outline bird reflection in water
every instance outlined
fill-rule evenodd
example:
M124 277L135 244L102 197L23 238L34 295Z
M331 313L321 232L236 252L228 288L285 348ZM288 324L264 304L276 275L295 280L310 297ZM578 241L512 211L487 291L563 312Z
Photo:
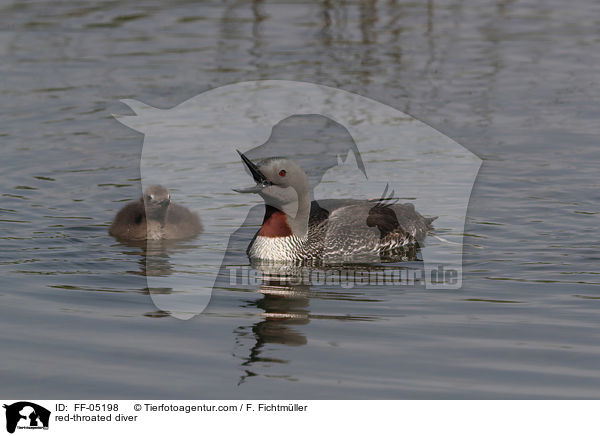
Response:
M187 241L159 240L147 240L135 241L120 241L121 244L129 248L138 249L134 251L128 250L123 251L124 254L139 256L139 271L128 271L129 273L143 276L164 277L172 275L175 271L171 258L174 253L180 253L197 248L198 246ZM154 288L150 289L146 287L144 293L159 294L169 294L173 292L172 288Z
M289 360L266 355L268 344L273 344L296 347L306 345L308 341L301 327L309 324L310 320L323 319L345 321L373 321L378 317L361 315L335 315L311 313L309 307L311 299L356 301L361 302L380 302L379 298L365 297L363 291L344 289L338 286L332 287L322 287L317 291L311 287L311 283L301 283L297 276L281 277L277 279L268 279L269 273L265 273L263 277L263 283L257 291L262 295L258 300L245 302L244 308L256 308L262 311L261 320L251 325L238 327L234 332L236 336L235 342L237 349L245 349L244 353L236 352L235 354L242 359L242 365L243 373L240 378L238 385L244 383L248 378L260 375L268 377L275 377L295 381L294 376L274 373L271 368L277 364L282 365L289 364ZM258 367L268 368L268 373L258 374ZM271 347L268 351L277 352L277 347Z
M248 357L243 358L242 367L251 367L259 362L269 366L274 363L287 364L287 360L268 357L262 355L266 344L279 344L291 346L301 346L307 343L306 337L293 327L310 323L308 310L310 289L309 285L291 285L285 282L273 280L262 285L259 290L263 297L258 300L250 302L244 307L255 307L263 311L262 315L264 319L251 326L242 326L235 330L237 346L243 346L248 339L254 343L250 348ZM243 383L248 377L259 375L250 369L245 368L238 384Z

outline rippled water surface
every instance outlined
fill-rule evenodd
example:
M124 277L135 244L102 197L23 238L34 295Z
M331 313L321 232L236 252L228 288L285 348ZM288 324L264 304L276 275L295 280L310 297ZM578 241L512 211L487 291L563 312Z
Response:
M449 1L403 2L391 0L356 2L193 2L73 1L3 2L0 12L1 99L0 272L0 397L65 398L598 398L600 390L600 283L599 224L600 8L594 1ZM240 288L223 286L214 292L206 313L184 322L156 309L146 290L143 250L118 243L106 233L116 210L141 194L139 163L144 136L116 122L111 113L129 114L121 99L135 99L167 109L205 90L230 83L259 79L301 80L336 87L378 100L413 116L454 139L484 160L471 197L465 234L464 284L461 290L427 290L422 287L372 286L347 289L334 286ZM256 199L235 197L238 207L252 208Z

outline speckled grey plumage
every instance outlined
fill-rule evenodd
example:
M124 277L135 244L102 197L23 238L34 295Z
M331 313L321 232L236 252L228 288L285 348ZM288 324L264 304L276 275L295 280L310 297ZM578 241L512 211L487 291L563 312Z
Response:
M311 217L315 217L309 221L308 242L304 248L307 257L318 257L331 260L337 259L341 260L358 259L362 257L397 250L412 244L420 243L424 240L432 220L425 218L417 212L412 204L405 204L383 205L374 201L360 200L325 200L317 202L320 208L329 211L328 217L319 220L311 210Z
M389 253L422 243L431 227L434 218L425 218L417 212L412 204L393 204L391 198L386 198L387 187L382 199L374 200L333 199L310 202L309 185L306 174L296 163L286 158L268 158L256 165L240 153L257 184L254 188L237 189L241 192L259 193L265 200L269 214L262 227L250 243L247 253L251 259L262 259L280 261L290 261L318 259L328 262L375 262ZM277 210L280 216L275 215L272 210ZM278 224L273 224L273 218Z
M269 239L281 239L280 243L286 245L289 250L293 251L293 258L297 260L321 260L328 263L351 262L373 262L387 256L389 260L408 260L416 255L414 248L423 243L428 231L432 229L431 223L436 218L425 218L417 212L412 204L404 204L382 205L376 201L347 199L326 199L312 202L307 234L306 238L290 237ZM252 257L252 246L256 242L257 234L248 246L248 254ZM264 241L269 244L275 241Z

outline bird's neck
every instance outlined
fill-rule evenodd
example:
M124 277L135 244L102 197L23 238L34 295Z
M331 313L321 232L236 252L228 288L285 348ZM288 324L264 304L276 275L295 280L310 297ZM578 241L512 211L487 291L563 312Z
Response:
M169 207L165 207L157 210L153 210L148 213L147 215L147 219L149 220L156 221L162 225L166 223L168 212Z
M293 233L288 221L288 216L283 212L270 205L266 205L265 209L265 213L262 225L259 231L258 236L273 238L274 237L284 237L291 236Z
M270 238L294 236L304 240L308 233L308 224L310 213L310 194L306 193L305 195L299 195L298 202L298 209L295 216L291 216L284 212L270 205L266 205L263 223L257 235Z

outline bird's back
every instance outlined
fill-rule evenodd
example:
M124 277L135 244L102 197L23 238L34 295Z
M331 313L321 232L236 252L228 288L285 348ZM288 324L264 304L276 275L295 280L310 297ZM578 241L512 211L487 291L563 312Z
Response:
M197 214L182 206L172 203L168 207L165 220L161 222L155 219L147 219L146 211L142 201L138 201L127 204L117 213L113 222L109 229L109 234L120 240L144 240L149 239L153 240L166 239L182 239L191 238L199 234L202 230L202 226L199 218Z
M199 234L202 230L202 226L198 215L184 207L177 204L172 203L169 207L166 222L164 226L165 239L181 239L190 238Z
M387 205L368 200L336 199L312 201L309 225L308 242L305 250L307 257L319 257L335 261L371 261L378 260L381 253L405 248L422 242L431 226L432 219L425 218L417 212L412 204L397 204Z
M129 240L141 240L146 239L147 234L146 215L143 203L140 201L129 203L122 208L116 215L109 229L109 234L118 239Z

